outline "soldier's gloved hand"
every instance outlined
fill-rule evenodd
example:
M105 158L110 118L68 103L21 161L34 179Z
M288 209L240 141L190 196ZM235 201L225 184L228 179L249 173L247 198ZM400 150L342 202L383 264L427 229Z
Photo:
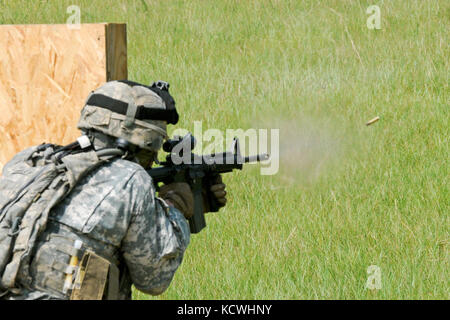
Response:
M213 179L212 184L210 190L213 194L220 208L225 206L227 201L226 196L227 193L225 189L226 189L226 184L224 183L220 174L219 174ZM207 191L204 187L203 191L204 207L204 212L210 212L211 210L206 195Z
M166 201L167 203L182 212L186 219L187 219L193 216L194 208L194 199L193 194L190 187L187 183L181 182L177 182L162 186L159 191L159 197Z

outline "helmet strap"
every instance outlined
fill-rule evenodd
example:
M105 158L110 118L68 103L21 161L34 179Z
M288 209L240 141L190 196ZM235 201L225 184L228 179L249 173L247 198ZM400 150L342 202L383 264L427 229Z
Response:
M135 120L137 111L137 107L135 103L132 101L128 103L128 106L125 120L123 124L126 128L130 128L133 124Z

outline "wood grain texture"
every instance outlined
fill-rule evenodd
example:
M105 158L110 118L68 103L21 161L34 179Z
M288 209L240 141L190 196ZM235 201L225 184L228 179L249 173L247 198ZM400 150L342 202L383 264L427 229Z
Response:
M0 25L0 169L16 153L27 147L45 142L64 144L71 142L81 134L76 127L81 109L88 94L107 80L126 79L126 30L125 25L112 26L105 23L99 24L82 24L80 29L70 29L65 25ZM110 35L116 37L111 42L106 38ZM114 61L121 58L121 62Z
M107 72L107 76L108 80L116 80L127 79L127 45L126 28L126 24L107 24L106 27L106 54Z

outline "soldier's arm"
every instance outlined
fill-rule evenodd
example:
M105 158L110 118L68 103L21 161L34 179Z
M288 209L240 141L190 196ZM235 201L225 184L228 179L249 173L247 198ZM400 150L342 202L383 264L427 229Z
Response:
M189 243L190 237L189 227L185 218L178 210L172 207L169 208L165 207L163 202L155 198L155 194L153 186L151 184L144 190L140 188L140 192L144 192L143 199L137 206L136 211L133 215L126 235L122 242L122 255L128 267L133 283L137 289L148 294L157 295L163 293L168 287L177 269L182 261L184 253Z

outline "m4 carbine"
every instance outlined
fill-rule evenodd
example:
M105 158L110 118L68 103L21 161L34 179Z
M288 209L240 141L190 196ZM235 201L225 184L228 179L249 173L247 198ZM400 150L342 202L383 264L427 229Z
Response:
M217 212L220 206L210 189L219 174L231 172L235 169L243 170L243 163L247 163L268 160L270 155L264 154L246 157L241 157L238 137L234 138L231 151L207 155L195 155L191 151L195 146L196 140L190 133L183 137L177 136L172 139L166 141L163 145L163 150L168 153L165 161L160 163L161 166L147 170L148 174L152 177L155 187L159 190L159 183L169 184L175 182L184 182L189 184L193 193L194 199L194 213L192 217L188 219L191 233L199 233L206 225L204 214L204 201L208 203L210 212Z

